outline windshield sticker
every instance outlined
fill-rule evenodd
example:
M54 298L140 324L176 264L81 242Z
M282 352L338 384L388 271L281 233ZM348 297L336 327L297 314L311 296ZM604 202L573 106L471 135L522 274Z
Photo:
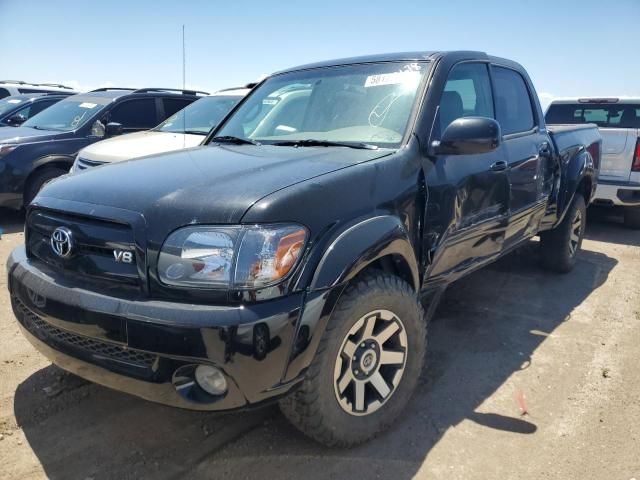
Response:
M411 84L416 84L419 82L420 74L416 71L401 71L403 72L398 72L383 74L372 75L367 77L364 86L366 88L378 86L388 85Z
M278 99L271 99L267 98L262 101L262 103L265 105L274 105L278 103Z
M94 103L84 102L79 105L79 108L92 109L96 107L98 105Z
M10 99L9 101L8 99L8 103L16 104L21 103L21 100L17 99Z

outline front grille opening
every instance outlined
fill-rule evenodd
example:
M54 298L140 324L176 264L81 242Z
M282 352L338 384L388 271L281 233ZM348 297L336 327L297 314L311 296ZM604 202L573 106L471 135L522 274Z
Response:
M98 340L75 334L59 328L46 322L28 308L18 299L14 297L14 303L23 320L23 324L26 329L49 344L53 342L68 347L74 348L99 359L105 359L150 370L157 356L149 353Z

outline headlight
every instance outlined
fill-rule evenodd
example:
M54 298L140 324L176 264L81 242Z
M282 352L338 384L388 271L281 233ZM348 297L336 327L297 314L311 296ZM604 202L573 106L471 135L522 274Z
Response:
M203 226L185 227L170 234L163 245L158 262L158 272L160 280L165 284L177 286L191 286L205 288L236 288L245 289L266 287L280 282L292 271L302 254L307 237L307 229L298 225L258 225L256 226L233 226L225 227Z
M14 150L19 145L17 145L0 144L0 157L2 157L8 154Z

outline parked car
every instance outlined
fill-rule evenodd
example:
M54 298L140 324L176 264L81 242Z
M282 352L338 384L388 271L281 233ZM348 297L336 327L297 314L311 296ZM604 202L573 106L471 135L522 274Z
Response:
M54 178L68 173L80 149L97 141L120 134L148 130L207 93L187 90L148 88L139 89L121 88L101 88L87 93L70 96L32 117L17 128L0 128L0 207L20 208L29 203L44 184Z
M70 173L76 173L91 167L149 155L162 153L196 146L200 144L209 131L219 123L224 117L251 89L245 87L222 90L210 96L202 98L179 111L151 130L135 133L98 142L82 149L78 154Z
M10 96L32 93L45 93L49 92L54 93L66 93L73 92L73 88L61 84L45 83L36 84L18 80L0 80L0 99Z
M198 410L231 410L279 399L283 412L302 432L327 445L351 445L367 440L394 423L414 391L425 359L427 323L446 285L508 253L539 234L543 265L561 273L572 269L584 235L586 208L596 189L600 136L595 126L557 127L547 126L530 78L518 63L477 52L379 54L307 65L274 74L258 85L198 147L98 168L48 183L31 204L26 215L26 244L13 251L8 261L10 299L25 336L54 363L90 380L158 402ZM307 90L308 95L282 97L282 92ZM277 121L262 123L279 104Z
M582 98L580 99L552 101L546 113L546 122L576 125L588 123L597 125L603 138L602 164L600 168L600 178L594 200L595 205L623 208L625 226L640 230L640 98Z
M0 127L12 126L15 127L20 125L33 116L51 106L61 100L78 92L60 93L55 92L53 93L34 93L17 95L5 98L0 100Z

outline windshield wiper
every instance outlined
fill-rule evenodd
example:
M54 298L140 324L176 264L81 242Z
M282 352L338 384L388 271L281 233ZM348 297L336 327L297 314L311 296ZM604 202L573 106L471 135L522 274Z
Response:
M176 132L174 133L180 133L198 135L207 135L208 132L206 132L195 130L184 130L186 131Z
M331 146L341 147L345 147L357 149L365 149L374 150L379 148L377 146L360 142L339 142L324 140L304 139L302 140L297 140L281 141L273 143L271 145L280 146L292 146L297 147L318 146L333 147Z
M262 144L253 140L239 137L231 136L226 136L216 136L211 139L212 142L222 143L245 144L257 145L258 146Z

